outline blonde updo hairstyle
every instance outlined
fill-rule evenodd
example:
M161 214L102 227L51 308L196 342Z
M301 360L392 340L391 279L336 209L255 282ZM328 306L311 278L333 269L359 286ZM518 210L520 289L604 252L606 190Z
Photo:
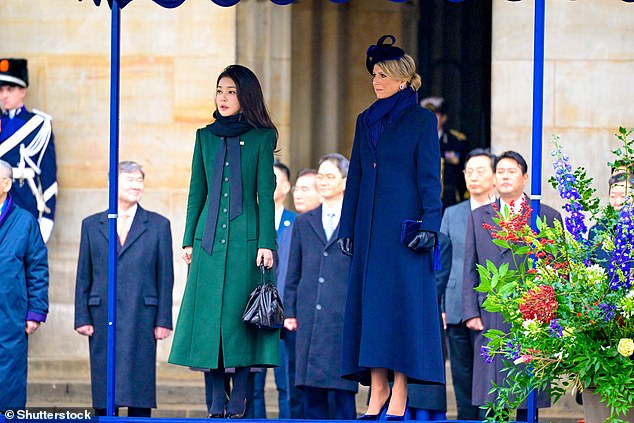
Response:
M387 60L376 63L376 64L383 73L392 79L400 81L406 81L407 85L416 91L422 86L422 80L420 75L416 71L416 66L413 59L410 55L406 54L398 59Z

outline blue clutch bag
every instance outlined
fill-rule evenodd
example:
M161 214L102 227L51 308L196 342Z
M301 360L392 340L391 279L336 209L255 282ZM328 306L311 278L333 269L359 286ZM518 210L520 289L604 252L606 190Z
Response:
M422 221L412 220L407 219L402 222L401 231L401 242L405 244L409 244L418 233L421 229Z

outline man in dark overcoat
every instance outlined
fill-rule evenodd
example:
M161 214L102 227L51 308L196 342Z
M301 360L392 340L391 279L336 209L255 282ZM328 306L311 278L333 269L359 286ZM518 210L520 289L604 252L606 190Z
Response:
M173 258L170 222L163 216L143 209L138 203L144 192L144 174L141 166L133 162L120 162L119 167L117 283L116 368L115 407L128 407L128 416L150 417L152 408L156 408L156 353L157 341L166 338L171 333L172 321ZM109 228L107 211L87 217L82 223L75 296L75 331L89 337L93 405L97 415L104 415L106 406L107 330L108 232Z
M0 415L9 410L23 409L26 405L27 383L27 364L28 336L34 333L46 319L48 311L48 286L49 280L47 254L47 250L35 219L30 213L15 204L10 193L12 186L12 166L5 161L0 160L0 323L1 327L0 334Z
M290 210L286 209L284 205L288 194L291 190L290 177L290 169L282 162L275 160L273 167L276 179L276 184L273 196L275 207L275 222L277 249L275 264L276 281L279 294L283 298L285 285L292 226L297 214ZM291 419L289 382L288 365L288 358L284 338L288 336L294 336L293 332L283 329L281 334L280 349L280 366L273 369L278 396L279 419ZM253 400L254 418L259 419L267 418L265 402L265 385L267 369L265 368L255 374L255 378Z
M285 327L289 330L296 330L296 386L303 388L304 406L305 419L324 419L351 420L356 418L355 395L358 388L357 383L340 378L343 323L350 258L342 253L336 242L349 161L341 154L327 154L320 159L317 177L319 191L323 199L322 206L298 216L293 226L284 301L286 314ZM335 414L329 412L329 395L333 395Z
M510 270L516 267L510 249L503 249L492 242L493 238L490 231L484 228L482 224L496 225L493 219L498 216L497 210L506 210L511 214L519 214L531 204L523 190L528 180L528 168L525 160L518 152L508 151L495 158L495 182L500 198L494 203L480 207L472 211L468 221L465 242L463 293L463 319L467 327L475 332L474 359L472 393L472 404L478 406L495 401L496 392L489 393L494 383L499 386L504 386L506 374L503 361L496 354L493 363L487 363L480 355L482 347L488 345L488 338L484 337L487 330L496 329L508 332L510 327L501 314L488 312L482 306L487 294L473 290L480 282L476 264L485 266L488 259L497 267L508 262ZM562 221L560 213L547 205L541 203L539 216L551 226L555 219ZM548 407L550 403L547 393L538 393L537 407ZM523 404L518 411L518 420L526 421L526 404ZM480 419L484 419L486 410L480 410Z
M451 255L451 270L442 303L451 367L451 373L457 407L457 420L476 420L480 417L478 407L472 406L472 395L474 339L474 332L467 328L462 318L462 302L465 234L468 220L472 210L495 201L494 186L494 156L488 151L478 148L471 151L466 159L464 175L470 199L449 207L445 210L441 224L441 232L449 238L453 247Z

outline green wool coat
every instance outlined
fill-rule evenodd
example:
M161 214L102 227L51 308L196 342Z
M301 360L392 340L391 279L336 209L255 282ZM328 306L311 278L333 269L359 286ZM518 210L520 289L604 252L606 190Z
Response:
M175 330L169 362L178 365L209 369L237 367L270 367L279 365L279 331L267 331L247 326L241 319L249 294L259 284L260 272L256 264L257 248L275 249L274 207L273 194L276 185L273 167L276 133L270 129L252 129L240 137L243 213L230 221L228 212L230 201L230 174L226 156L218 211L218 218L211 256L201 246L208 210L208 186L213 176L217 150L222 140L207 128L201 128L197 132L192 168L183 246L193 246L193 254L186 286ZM223 360L219 367L220 353Z

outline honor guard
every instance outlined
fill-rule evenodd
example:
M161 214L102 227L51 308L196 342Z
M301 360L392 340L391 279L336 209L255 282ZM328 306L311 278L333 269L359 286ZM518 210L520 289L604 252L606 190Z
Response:
M445 126L448 120L447 109L447 104L443 97L429 97L421 100L421 106L426 108L435 113L438 121L438 131L442 164L442 178L443 188L442 195L443 209L449 206L460 202L465 199L466 189L463 172L465 163L465 158L468 151L468 144L464 134L456 130L445 130Z
M0 158L12 165L14 183L11 192L12 197L15 203L32 214L37 218L43 239L47 242L53 229L56 199L58 187L56 180L56 162L51 121L51 116L34 109L30 111L26 109L23 102L27 91L28 81L27 59L0 59L0 103L2 110L0 121Z

